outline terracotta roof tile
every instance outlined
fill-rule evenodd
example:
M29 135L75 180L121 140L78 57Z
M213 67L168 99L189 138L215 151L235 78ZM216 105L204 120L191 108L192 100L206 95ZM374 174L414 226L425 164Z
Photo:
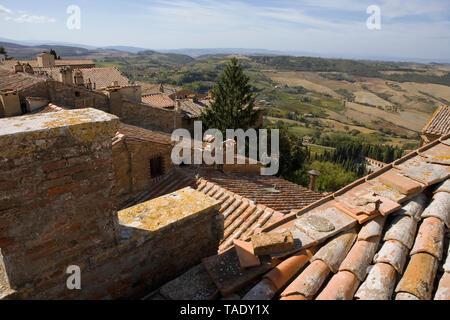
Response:
M334 275L331 279L321 293L317 296L316 300L352 300L355 293L359 286L360 282L356 276L351 272L345 271L341 271Z
M129 86L130 82L128 78L123 75L117 68L106 67L104 68L89 68L79 69L82 73L84 82L86 83L90 80L93 86L95 83L95 90L108 87L112 85L116 81L119 86Z
M175 106L175 101L169 98L166 94L162 93L159 93L155 94L142 96L142 103L144 103L150 105L154 107L163 108L174 108Z
M356 299L367 300L391 300L392 294L393 293L396 279L396 270L389 264L382 263L378 263L370 268L368 275L365 280L361 285L355 295Z
M434 256L436 259L441 260L443 255L444 239L445 226L442 220L434 217L430 217L424 219L420 227L416 238L415 243L411 251L411 255L422 252L426 252Z
M383 246L381 248L374 258L374 262L377 264L381 263L385 263L391 265L399 274L403 273L404 268L408 254L408 248L400 242L395 240L389 240L384 242Z
M366 277L368 270L369 265L370 265L377 250L380 239L379 237L375 237L368 240L359 240L355 243L350 251L340 266L338 271L349 271L356 275L360 281L364 281Z
M438 260L433 256L427 253L418 253L411 256L411 259L402 278L394 291L397 293L403 292L411 294L422 300L430 300L433 289L434 278L435 278L438 266Z
M357 181L331 195L317 201L280 219L275 219L257 232L281 232L290 230L295 240L295 249L271 260L279 262L309 247L319 247L318 251L299 275L288 281L286 288L281 294L281 299L297 300L318 299L406 299L410 300L427 299L448 299L450 264L449 253L443 254L442 247L447 248L449 239L447 200L450 198L448 165L440 163L430 165L420 154L450 138L446 136L424 147L391 164L387 165L378 172ZM365 190L370 193L380 189L382 193L400 196L391 198L403 207L385 217L379 215L362 224L335 206L337 198L353 201L350 197L342 197L345 193L356 194ZM379 180L379 176L391 170L422 184L420 188L404 188L407 195L399 191L395 193ZM266 278L250 291L268 299L272 297L277 288L273 281ZM333 245L333 240L348 237L348 241ZM441 152L447 152L442 148L433 148ZM337 272L330 279L329 273ZM265 213L259 213L258 221ZM427 177L419 182L417 178ZM257 226L253 225L251 229L255 231ZM437 284L437 291L433 290Z
M46 81L46 77L37 76L22 72L14 74L11 71L0 68L0 91L6 91L13 90L20 91L31 87Z
M450 272L444 272L444 273L441 278L438 285L438 288L434 297L435 300L450 300Z
M333 273L337 273L340 265L347 255L355 240L357 236L357 232L353 229L351 230L340 234L332 238L328 243L321 247L317 253L313 257L311 261L320 260L324 262L329 268Z
M389 226L386 232L384 237L384 241L395 240L400 242L410 250L413 245L415 236L417 228L417 222L412 218L408 216L404 215L400 215L395 217L391 224Z
M171 135L165 133L149 130L134 126L121 123L119 129L118 134L122 134L126 138L138 140L147 141L170 146L174 144L171 140Z
M322 260L316 260L311 262L308 266L281 294L282 299L293 295L296 296L300 295L304 297L304 299L310 299L316 295L320 288L327 278L331 271L327 265Z
M435 217L440 219L446 224L447 228L450 226L450 193L444 192L439 192L434 195L433 200L429 206L425 210L422 214L422 218L429 217Z
M413 158L394 166L403 172L403 174L413 179L423 183L427 185L427 186L441 182L447 179L450 174L450 166L443 166L438 164L426 162L424 158L418 157Z
M255 175L242 175L241 186L236 185L239 175L222 173L217 171L207 170L176 169L171 171L149 190L138 196L139 203L174 191L184 187L189 186L220 201L221 206L219 211L224 215L224 238L220 244L219 251L224 251L233 245L233 240L246 240L258 229L283 217L282 213L273 209L273 205L277 208L282 208L289 211L311 203L322 196L304 188L275 177L268 178ZM285 190L293 197L298 197L289 203L279 203L280 194L263 190L275 182L282 186L280 190ZM161 144L165 141L166 135L161 133L159 138L159 133L143 129L143 138L158 142L161 138ZM120 133L134 138L140 135L140 128L126 125L121 126ZM256 195L258 186L261 191L257 198L248 198L249 195ZM245 190L245 183L253 190ZM138 201L132 201L125 206L132 205ZM303 193L306 189L306 200ZM167 135L167 143L171 136Z
M426 160L425 161L438 164L444 164L449 165L450 163L450 146L440 143L428 149L423 152L419 152L420 156L424 158Z
M382 234L383 228L387 217L379 215L381 216L379 216L363 225L358 235L358 240L368 240L371 238L376 237L380 237Z
M181 100L180 103L180 108L183 115L187 118L192 119L199 118L202 114L204 110L205 106L205 105L200 102L195 102L188 100Z
M243 300L269 300L294 276L310 259L313 253L308 250L304 250L288 258L276 266L264 276L262 280L249 291L243 298Z
M422 189L422 185L400 174L400 172L396 170L391 170L379 176L379 181L385 185L393 188L406 195L409 195L413 193L418 193L416 192Z
M450 133L450 107L443 105L438 108L430 119L422 130L422 133L434 134L439 135L444 135Z
M259 257L254 254L253 247L251 243L251 242L244 241L240 240L234 240L233 243L235 246L236 251L241 267L245 269L246 268L258 266L261 264Z

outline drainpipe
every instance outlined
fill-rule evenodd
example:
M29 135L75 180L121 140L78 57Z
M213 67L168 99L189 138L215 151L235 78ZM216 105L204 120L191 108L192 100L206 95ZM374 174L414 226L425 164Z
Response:
M315 191L315 186L317 177L320 175L320 172L315 170L311 170L308 172L310 175L310 190Z

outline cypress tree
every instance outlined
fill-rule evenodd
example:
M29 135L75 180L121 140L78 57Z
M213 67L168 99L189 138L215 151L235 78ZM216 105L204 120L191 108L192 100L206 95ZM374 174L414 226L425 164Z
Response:
M244 131L254 126L258 116L254 108L255 99L249 81L237 59L233 58L217 81L216 87L212 91L212 101L210 106L206 108L201 118L204 127L212 129L219 129L224 135L227 129L243 129Z

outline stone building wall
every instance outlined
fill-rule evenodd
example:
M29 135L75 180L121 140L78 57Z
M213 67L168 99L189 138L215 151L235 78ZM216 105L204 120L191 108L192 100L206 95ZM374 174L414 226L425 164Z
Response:
M218 202L190 188L186 188L165 196L118 212L122 230L122 240L121 244L80 262L81 274L81 290L67 290L66 285L67 274L62 271L51 280L52 286L45 288L36 287L33 295L33 299L47 299L55 296L61 299L102 299L139 298L182 273L200 262L202 258L216 254L223 231L223 216L218 213L219 207ZM155 211L159 213L150 225L139 225L139 230L128 225L135 225L142 213L146 216L149 211ZM190 205L189 210L185 205Z
M86 109L0 119L0 246L8 279L13 288L24 286L27 282L44 283L62 266L75 263L83 256L99 253L106 248L114 246L119 238L118 221L115 211L116 206L111 195L114 182L114 176L111 158L111 140L118 128L119 119L93 109Z
M79 109L86 108L95 108L102 111L109 112L109 104L108 97L101 93L94 92L78 86L69 85L55 81L50 81L48 87L50 100L55 104L59 104L73 108Z
M134 198L139 194L148 189L152 185L156 183L161 179L162 175L157 177L152 177L150 173L150 160L161 156L162 162L162 167L163 175L168 172L174 166L171 160L171 154L172 146L148 141L129 138L123 138L113 144L113 159L115 171L116 185L116 189L119 207L123 204Z
M117 212L114 188L113 152L111 142L120 124L116 117L94 109L84 109L23 116L14 118L0 119L0 299L112 299L138 296L173 278L205 257L216 253L220 239L223 235L223 217L219 212L219 202L190 188ZM81 290L71 290L67 288L67 266L77 265L81 271Z
M182 128L182 118L181 114L176 112L173 110L166 110L161 108L153 107L148 105L127 100L122 100L121 112L120 117L122 122L132 125L139 126L151 130L160 131L168 133L172 133L175 128Z

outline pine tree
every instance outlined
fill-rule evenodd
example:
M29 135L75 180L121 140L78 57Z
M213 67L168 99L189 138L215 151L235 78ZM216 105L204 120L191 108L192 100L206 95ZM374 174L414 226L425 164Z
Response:
M258 116L254 108L255 99L249 82L249 78L245 75L242 67L236 58L233 58L217 81L216 87L212 91L212 103L204 112L201 119L204 127L212 129L219 129L224 135L227 129L243 129L244 131L254 126Z
M55 60L59 60L60 58L60 56L58 56L55 50L51 49L49 53L54 56Z

